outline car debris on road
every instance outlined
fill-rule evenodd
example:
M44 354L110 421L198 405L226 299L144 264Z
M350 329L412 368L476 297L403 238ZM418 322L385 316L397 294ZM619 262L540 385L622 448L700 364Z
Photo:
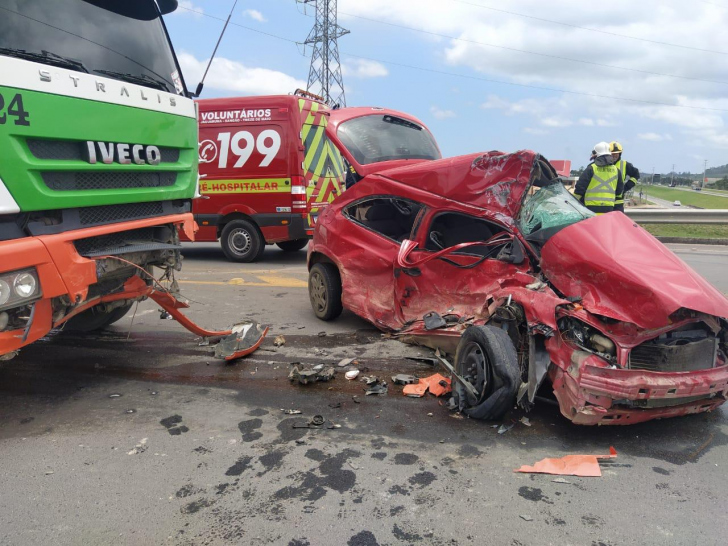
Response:
M557 475L570 475L584 477L602 477L599 459L609 459L618 457L615 448L610 446L608 455L569 455L559 458L547 458L540 461L531 466L525 465L513 471L521 473L537 473Z
M325 367L320 365L312 367L303 365L300 363L292 363L292 367L288 376L288 378L291 382L298 381L299 384L305 385L320 381L327 382L334 378L336 372L334 367Z

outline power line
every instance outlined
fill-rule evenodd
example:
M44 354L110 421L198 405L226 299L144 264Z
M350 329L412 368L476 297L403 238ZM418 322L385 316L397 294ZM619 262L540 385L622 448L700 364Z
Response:
M544 57L597 66L634 72L645 74L652 75L719 84L728 85L728 81L714 80L656 72L601 63L595 61L591 61L526 50L505 46L487 43L469 39L457 37L395 23L366 17L344 12L340 12L340 14L367 21L412 31L443 38L489 47Z
M574 95L615 100L652 105L695 110L722 112L728 112L728 109L723 109L697 106L674 104L615 96L609 96L549 87L517 83L471 75L461 74L401 63L358 55L351 53L341 52L341 54L354 58L372 61L384 64L460 78L532 89L564 93ZM297 45L301 45L298 41L269 33L250 27L232 22L229 25L240 27L253 32ZM201 15L224 22L224 18L214 16L201 11L183 8Z
M594 28L577 25L560 21L543 18L493 7L465 0L451 0L459 3L507 14L529 19L588 31L608 35L667 46L691 50L718 54L723 55L728 55L728 52L707 49L655 40L622 34Z
M728 112L728 109L724 109L667 103L615 96L604 95L543 86L517 83L477 76L461 74L423 67L357 55L344 52L340 52L344 55L351 57L412 69L467 79L483 81L505 85L570 94L598 98L631 102L645 104L698 110L702 110L720 112Z

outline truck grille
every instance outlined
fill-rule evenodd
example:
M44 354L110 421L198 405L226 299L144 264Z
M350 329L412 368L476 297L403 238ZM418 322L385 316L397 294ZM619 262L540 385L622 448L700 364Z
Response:
M644 343L632 349L629 359L629 368L660 372L677 372L709 369L714 366L717 348L717 337L708 337L697 341L684 340L669 345L656 343L652 341Z
M174 244L172 228L158 227L149 227L76 240L74 244L79 254L85 257L94 257L106 255L116 255L134 252L145 252L161 250L179 250L182 246Z
M128 171L122 172L116 171L112 172L96 171L72 172L54 172L43 172L42 177L44 182L49 189L59 191L118 189L147 188L168 187L175 184L177 177L177 172L148 172Z
M89 225L104 224L128 220L160 216L163 214L163 207L161 202L147 202L145 203L139 203L90 207L79 209L79 220L82 225Z
M87 161L86 141L69 141L31 138L26 141L29 149L33 155L38 159L49 160L69 160ZM167 147L159 147L161 163L175 163L179 161L180 149Z

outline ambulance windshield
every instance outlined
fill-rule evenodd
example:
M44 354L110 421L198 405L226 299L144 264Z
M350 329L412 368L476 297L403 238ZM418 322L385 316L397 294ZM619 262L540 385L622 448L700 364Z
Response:
M422 159L433 160L440 159L441 155L432 135L425 127L406 119L387 114L378 114L359 117L343 122L337 130L338 137L359 164L364 165L393 160Z

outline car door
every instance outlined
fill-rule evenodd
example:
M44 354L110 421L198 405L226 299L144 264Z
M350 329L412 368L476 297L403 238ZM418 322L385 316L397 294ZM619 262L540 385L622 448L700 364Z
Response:
M343 209L343 220L350 224L339 230L333 251L339 261L342 280L342 301L343 305L374 324L388 328L398 328L393 305L394 291L392 272L402 241L410 237L416 218L423 208L421 204L394 196L382 195L364 197L353 202Z
M395 285L395 303L397 318L404 324L423 320L424 315L433 311L441 315L453 315L459 318L466 318L480 315L487 304L488 296L505 281L524 269L525 260L521 246L505 227L491 221L454 211L434 211L425 218L416 236L416 240L405 244L402 248L394 269Z

